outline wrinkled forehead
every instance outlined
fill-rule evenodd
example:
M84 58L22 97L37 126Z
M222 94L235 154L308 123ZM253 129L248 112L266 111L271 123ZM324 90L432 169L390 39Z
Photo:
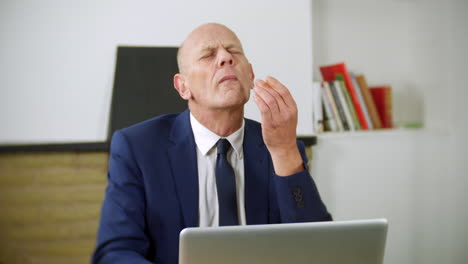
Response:
M198 53L203 51L209 49L215 48L219 46L228 47L236 47L242 49L242 45L236 35L231 30L224 26L215 24L208 24L200 27L191 32L184 42L183 44L184 52L191 53Z

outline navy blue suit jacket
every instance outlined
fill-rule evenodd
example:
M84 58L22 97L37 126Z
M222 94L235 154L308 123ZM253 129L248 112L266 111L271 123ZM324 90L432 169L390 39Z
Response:
M170 114L154 118L116 132L112 139L109 161L108 184L102 209L96 248L91 263L145 263L178 264L179 233L184 227L198 227L198 177L196 147L189 119L189 110L179 114ZM261 125L254 121L246 119L244 137L245 200L246 220L248 225L259 224L332 220L321 200L315 185L307 170L307 160L302 142L299 146L306 170L287 177L280 177L275 175L270 155L262 139Z

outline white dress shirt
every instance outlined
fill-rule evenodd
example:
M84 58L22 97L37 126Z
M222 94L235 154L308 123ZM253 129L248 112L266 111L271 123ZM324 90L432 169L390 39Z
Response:
M216 134L205 127L190 113L190 120L197 149L197 156L199 191L199 227L206 227L219 226L219 209L216 182L215 169L217 154L216 143L221 137ZM243 148L244 128L245 122L243 121L241 128L226 138L230 143L232 147L227 154L228 161L233 168L236 180L237 207L238 209L239 225L246 225L244 198L244 171Z

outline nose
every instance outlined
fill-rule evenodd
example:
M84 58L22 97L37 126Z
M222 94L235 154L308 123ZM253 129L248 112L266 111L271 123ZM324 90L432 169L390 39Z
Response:
M232 54L227 51L228 50L222 49L218 52L218 66L221 67L228 65L233 65L234 63Z

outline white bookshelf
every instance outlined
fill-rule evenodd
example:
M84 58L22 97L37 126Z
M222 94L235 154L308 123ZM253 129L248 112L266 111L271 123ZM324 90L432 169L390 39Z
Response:
M465 263L467 256L468 232L465 226L468 219L468 210L465 206L468 196L464 186L468 185L467 139L468 125L466 97L468 98L468 77L464 71L468 56L465 50L468 45L467 24L468 1L455 0L441 1L387 0L380 1L312 0L314 80L321 80L317 66L345 61L350 70L365 74L369 85L390 84L393 90L394 119L397 124L423 121L423 129L401 129L348 132L327 132L317 135L317 145L313 147L313 159L311 165L311 172L328 207L336 220L382 217L388 218L390 225L388 236L385 263Z

